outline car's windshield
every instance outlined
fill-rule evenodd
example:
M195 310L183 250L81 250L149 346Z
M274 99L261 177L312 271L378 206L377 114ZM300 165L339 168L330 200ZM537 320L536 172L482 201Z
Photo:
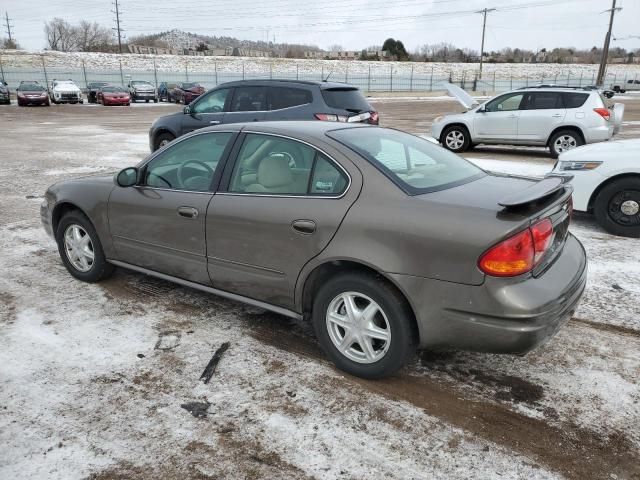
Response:
M194 88L199 86L199 84L197 83L183 83L182 86L183 89L189 89Z
M94 82L89 84L89 88L90 88L100 87L105 86L110 84L107 82Z
M127 91L123 88L118 86L106 86L101 89L104 92L125 92Z
M32 83L23 83L19 85L18 90L25 91L45 91L44 87L38 84Z
M136 86L152 86L152 84L148 82L144 81L133 81L132 80L131 85Z
M327 135L342 143L371 162L395 183L408 193L414 195L448 188L468 182L485 175L484 171L460 157L431 142L397 130L373 127L349 128L331 131Z

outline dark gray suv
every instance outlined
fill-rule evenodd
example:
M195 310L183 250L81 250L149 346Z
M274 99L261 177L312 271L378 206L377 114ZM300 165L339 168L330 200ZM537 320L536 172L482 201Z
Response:
M155 151L178 137L195 130L213 125L257 121L292 120L315 120L354 123L378 124L378 114L371 106L358 88L345 83L289 80L249 80L224 83L206 93L177 113L159 118L153 124L149 133L150 150Z

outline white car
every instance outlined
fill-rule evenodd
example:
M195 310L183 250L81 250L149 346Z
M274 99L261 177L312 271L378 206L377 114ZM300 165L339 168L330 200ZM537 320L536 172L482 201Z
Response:
M609 108L603 95L598 90L586 88L542 86L524 88L507 92L476 106L478 102L461 88L451 84L445 84L446 89L469 111L460 114L446 115L436 118L432 125L432 136L446 148L457 153L462 152L477 144L494 144L540 146L548 146L554 158L564 152L582 145L610 140L619 130L622 123L624 104L619 103Z
M55 80L54 78L49 91L50 100L55 104L64 103L71 103L75 104L79 103L83 103L83 99L81 89L71 80Z
M582 147L562 154L555 166L552 175L573 175L571 182L574 188L573 203L575 210L593 213L597 221L604 229L613 234L630 237L640 237L640 139L632 139L609 142Z

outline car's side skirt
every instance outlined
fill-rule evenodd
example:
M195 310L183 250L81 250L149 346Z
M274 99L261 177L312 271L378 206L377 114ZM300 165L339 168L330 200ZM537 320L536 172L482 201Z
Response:
M141 267L116 260L107 259L108 262L116 266L132 270L155 277L209 293L243 303L251 305L298 320L302 319L302 315L291 310L264 302L247 297L186 280L161 273Z

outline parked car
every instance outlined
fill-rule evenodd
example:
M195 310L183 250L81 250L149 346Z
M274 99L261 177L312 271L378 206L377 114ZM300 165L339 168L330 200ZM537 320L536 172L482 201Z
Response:
M8 87L8 83L3 80L1 81L0 82L0 104L7 104L7 105L11 104L10 93L10 91Z
M378 114L366 100L358 88L344 83L285 80L246 80L222 84L199 97L181 112L161 117L154 122L149 133L150 149L154 151L176 138L194 130L212 125L252 121L295 120L317 120L350 123L359 122L378 124Z
M613 85L611 87L612 90L617 93L625 93L628 91L640 91L640 79L631 79L626 81L626 83Z
M45 230L56 239L62 261L73 277L89 282L105 279L116 265L310 322L323 349L339 368L357 376L376 378L392 374L410 360L416 348L446 347L497 353L524 354L551 337L572 314L585 287L587 262L583 245L569 232L571 187L560 177L537 180L489 173L429 141L395 130L356 124L300 121L232 124L199 130L179 139L134 166L113 175L92 176L58 183L48 188L40 211Z
M182 103L186 105L207 91L199 83L191 82L178 82L170 92L169 100L173 100L177 103Z
M105 86L110 85L110 82L91 82L87 84L87 99L88 103L97 103L97 94L100 89Z
M81 89L71 80L57 80L53 79L49 92L50 101L56 104L63 103L70 103L72 104L83 103L83 99Z
M170 93L171 90L175 88L176 84L177 83L173 83L161 82L158 87L158 97L160 102L164 101L169 102L171 101L169 97Z
M111 85L100 87L97 94L97 102L102 104L103 106L114 105L119 105L130 106L130 96L128 90L121 86Z
M37 82L33 81L22 81L16 89L17 100L18 106L39 105L50 106L50 102L48 94L45 88Z
M147 104L152 99L154 103L158 103L158 96L157 91L153 84L149 82L145 81L131 81L128 85L129 92L131 101L136 102L139 100L144 100Z
M504 93L478 106L476 101L467 93L455 85L447 84L447 89L468 111L464 113L437 117L432 124L432 136L453 152L462 152L478 144L498 144L540 146L547 146L554 158L564 152L582 145L610 140L621 128L625 104L618 103L610 108L600 91L587 88L550 87L530 87Z
M613 234L630 237L640 237L640 139L630 139L610 142L582 147L562 154L555 166L552 175L567 175L572 177L571 183L574 188L573 203L575 210L593 213L597 221L604 229Z

